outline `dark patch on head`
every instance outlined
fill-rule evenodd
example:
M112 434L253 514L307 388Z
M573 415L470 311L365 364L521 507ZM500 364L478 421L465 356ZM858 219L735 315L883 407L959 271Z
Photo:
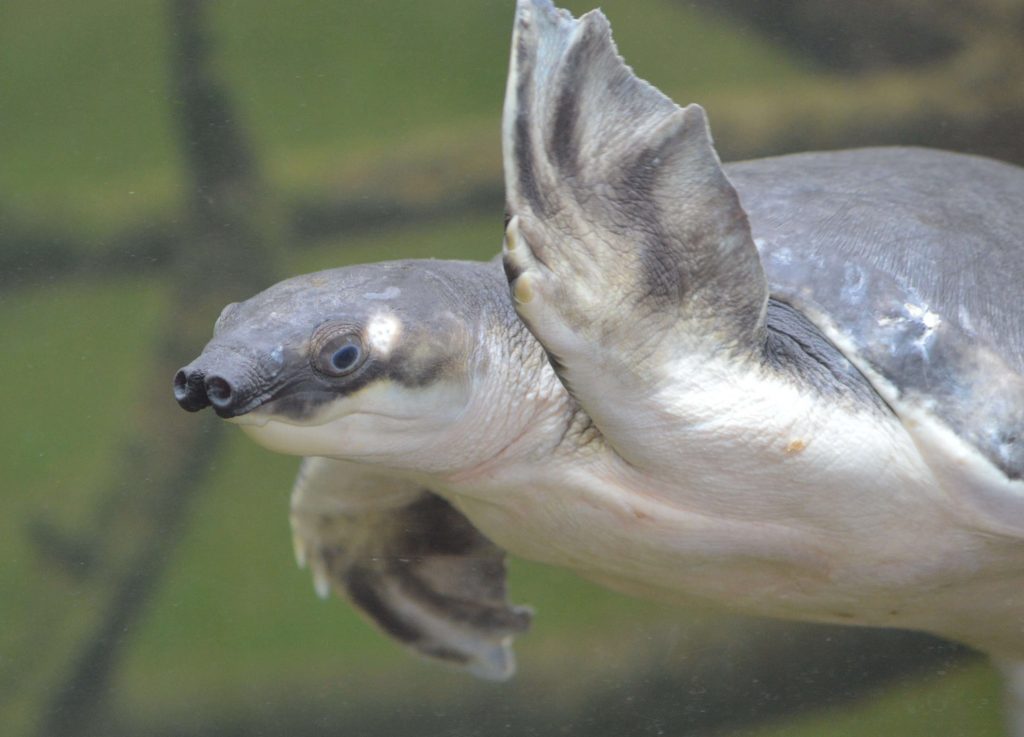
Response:
M858 369L799 311L787 304L770 298L766 316L766 333L763 357L765 364L799 382L801 386L810 388L821 396L831 398L848 397L876 411L892 415L892 411Z
M438 381L451 357L442 353L429 360L412 360L405 351L397 350L385 359L371 356L355 374L339 378L324 377L309 366L303 367L285 382L268 393L267 399L260 404L271 405L273 413L299 421L309 418L325 403L354 394L380 380L389 380L408 388L423 388Z
M392 354L386 362L385 374L388 379L408 388L422 388L436 383L443 374L445 368L451 360L448 355L437 355L426 361L415 361L403 351L399 350Z
M512 216L507 209L504 214L504 224L503 226L506 230L512 218Z
M351 395L372 383L388 375L387 366L370 358L355 374L337 379L330 379L315 372L308 364L302 367L290 377L288 381L273 390L265 404L272 404L273 413L297 420L307 419L326 403L343 396Z

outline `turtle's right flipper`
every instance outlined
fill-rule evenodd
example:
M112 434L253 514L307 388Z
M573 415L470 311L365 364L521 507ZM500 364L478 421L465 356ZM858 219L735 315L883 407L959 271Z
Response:
M382 631L421 654L461 666L480 677L498 681L514 675L515 663L511 648L512 637L528 629L531 615L528 609L509 606L506 599L504 553L472 526L469 521L442 498L407 481L393 478L356 464L321 458L306 458L293 490L291 516L298 560L311 568L318 593L326 597L332 589L345 596Z
M546 0L519 0L504 111L503 143L508 215L504 262L519 315L547 350L559 376L610 441L636 433L638 427L619 427L624 422L650 427L643 415L644 399L673 378L681 357L721 354L756 356L763 345L767 285L744 212L712 146L704 111L694 104L682 109L651 85L637 78L617 53L606 18L596 10L576 20Z

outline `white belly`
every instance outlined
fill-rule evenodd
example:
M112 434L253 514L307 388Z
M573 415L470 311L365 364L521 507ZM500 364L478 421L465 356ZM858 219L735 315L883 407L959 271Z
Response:
M519 556L570 568L614 588L656 598L703 600L749 613L787 618L922 629L1024 657L1024 546L1019 538L998 535L963 508L957 486L963 480L947 467L934 474L901 424L838 408L825 410L768 403L757 417L722 414L691 443L681 437L676 454L652 473L634 470L609 449L591 450L583 455L556 456L541 465L512 465L473 483L452 486L446 494L492 540Z

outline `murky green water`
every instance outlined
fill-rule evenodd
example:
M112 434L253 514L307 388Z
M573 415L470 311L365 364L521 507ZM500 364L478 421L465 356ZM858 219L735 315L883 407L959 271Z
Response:
M494 685L414 659L360 619L345 602L317 600L307 572L297 571L286 516L296 460L259 450L236 431L180 413L171 400L170 376L199 350L221 306L285 275L358 262L408 257L489 258L501 247L502 207L499 125L513 3L506 0L221 2L193 21L208 36L207 61L197 72L218 84L234 130L215 140L209 151L184 119L182 27L175 33L170 18L186 4L9 0L0 12L0 344L4 346L1 473L5 513L0 517L0 734L262 735L999 735L998 682L982 662L916 637L739 620L715 611L675 609L610 594L565 573L515 559L511 562L511 597L538 610L533 631L518 642L519 676L509 684ZM962 63L945 40L944 17L835 17L836 55L807 42L816 30L778 11L771 23L671 0L614 0L604 4L621 49L633 68L680 101L699 101L707 107L724 159L868 143L934 144L1024 161L1024 148L1005 120L1023 120L1021 65L1000 62L1002 35L988 44L995 61L972 57ZM959 95L966 74L1006 68L1005 78L987 82L974 111L934 104L945 87ZM921 36L921 51L908 60L898 50L890 25ZM218 140L241 141L247 153L234 160ZM983 107L1000 99L1002 124ZM587 2L569 2L573 13L587 11Z

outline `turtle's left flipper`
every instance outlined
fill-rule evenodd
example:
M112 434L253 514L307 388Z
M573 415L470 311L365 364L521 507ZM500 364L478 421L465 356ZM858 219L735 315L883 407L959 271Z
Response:
M503 143L508 215L504 262L519 315L546 348L560 377L606 435L618 435L616 407L628 408L630 418L642 418L643 401L681 356L755 354L763 347L767 284L738 196L723 173L709 134L704 111L694 104L682 109L652 86L636 77L617 54L606 18L597 10L575 19L546 0L519 0L504 112Z
M462 666L475 675L491 680L505 680L516 671L511 639L528 628L531 616L527 608L510 606L506 600L504 554L444 499L408 481L384 475L367 466L322 458L305 458L292 494L291 517L298 562L311 568L318 593L325 598L333 590L343 595L384 632L420 654Z

